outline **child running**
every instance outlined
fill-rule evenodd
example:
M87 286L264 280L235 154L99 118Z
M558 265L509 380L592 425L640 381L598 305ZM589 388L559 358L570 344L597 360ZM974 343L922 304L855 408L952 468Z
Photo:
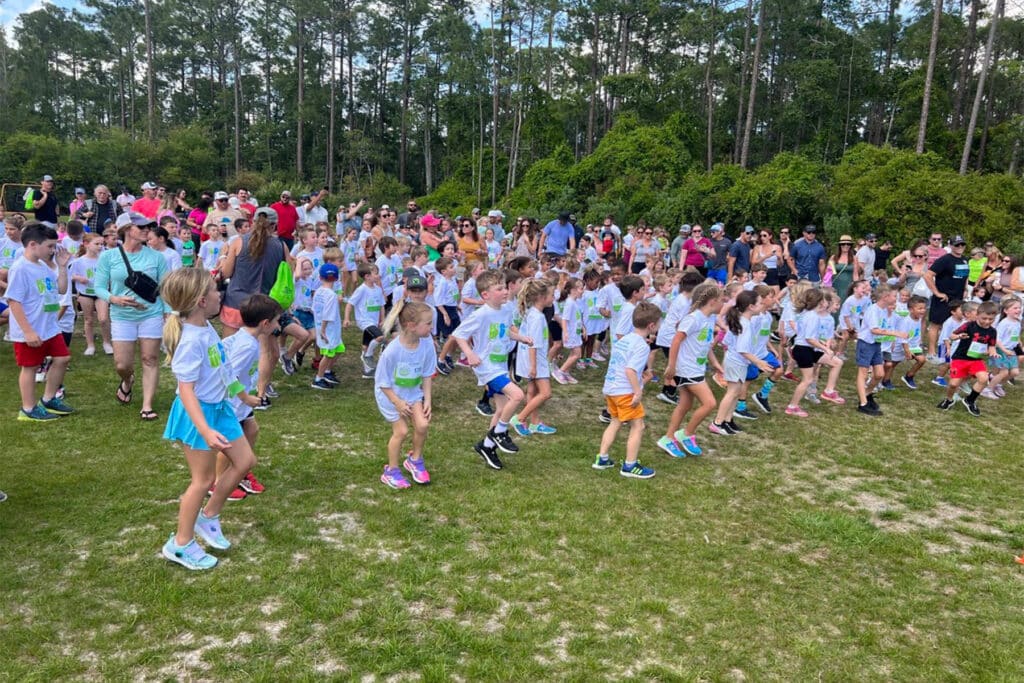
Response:
M1006 297L1001 304L1002 318L996 326L997 334L997 349L998 355L994 362L997 371L992 377L989 386L980 394L990 399L1001 399L1006 395L1002 384L1008 379L1013 380L1019 375L1019 357L1024 355L1020 342L1022 305L1020 300L1014 297Z
M178 382L177 395L170 410L163 438L181 442L191 475L190 484L180 498L177 529L168 539L161 550L164 557L191 570L211 569L218 560L204 551L194 538L196 533L211 547L222 550L232 546L222 533L219 516L226 499L256 462L252 449L245 437L229 398L243 390L235 377L220 338L208 320L219 312L220 295L213 279L205 269L183 268L168 275L161 285L161 296L171 312L164 325L163 341L171 361L171 368ZM221 482L202 510L203 500L215 480L217 450L224 452L230 464L221 477Z
M815 366L819 364L829 367L829 374L826 389L821 396L825 400L839 404L846 403L836 392L835 386L842 368L842 362L833 352L830 344L833 336L832 318L828 310L830 301L820 289L807 289L796 303L797 329L793 350L793 356L800 371L801 378L785 411L786 415L804 418L809 414L801 408L800 402L814 380ZM823 330L822 326L825 316L830 324Z
M585 332L584 328L582 295L584 290L584 285L582 280L575 278L569 278L561 292L562 304L561 322L563 329L563 346L568 352L565 360L560 368L556 367L552 370L552 374L560 384L577 384L578 380L569 373L575 363L581 359Z
M383 326L385 297L381 287L378 266L367 263L360 263L357 269L358 275L362 282L348 298L345 309L343 327L350 326L354 311L355 322L362 332L361 358L363 366L362 376L365 380L374 378L375 363L374 358L375 351L383 340Z
M432 394L432 378L436 369L437 357L431 337L434 313L427 304L398 300L394 307L401 330L397 339L388 345L382 353L376 367L374 395L379 412L392 425L392 434L387 446L388 461L380 480L392 488L402 490L411 486L399 467L399 457L411 423L413 435L412 446L402 464L417 484L429 484L431 480L423 460L423 449L431 416Z
M339 267L329 262L321 266L319 273L321 284L314 294L312 302L316 339L321 357L316 376L310 385L314 388L324 390L334 389L341 382L332 371L337 356L345 352L345 348L342 338L342 326L339 299L333 288L339 279Z
M876 294L876 302L868 307L863 316L857 335L856 350L858 406L858 412L871 416L879 416L883 414L874 398L873 388L882 382L884 374L884 359L882 353L882 344L898 337L906 338L906 333L894 329L894 312L897 296L896 290L884 284L877 287Z
M765 373L772 370L766 362L755 355L754 335L755 331L751 318L761 312L761 299L754 291L741 291L736 297L735 302L726 315L726 327L732 338L728 346L724 359L724 377L728 387L718 407L716 418L709 426L709 431L719 435L731 436L742 432L733 419L733 413L747 375L748 364L754 364Z
M516 374L527 379L526 402L521 412L511 418L510 425L520 437L532 434L550 435L556 433L556 429L547 425L538 418L538 411L551 396L550 371L548 356L549 337L548 326L543 310L553 303L552 287L544 279L533 279L526 283L519 292L518 303L523 322L519 332L533 342L529 343L520 340L516 360Z
M956 391L964 381L972 377L976 380L970 392L963 400L966 409L973 416L978 417L981 413L976 403L978 397L989 383L986 361L997 357L997 332L992 326L999 306L994 302L984 302L977 307L976 321L967 322L956 329L950 338L957 343L951 357L950 384L946 391L946 398L937 406L943 410L948 410L956 403Z

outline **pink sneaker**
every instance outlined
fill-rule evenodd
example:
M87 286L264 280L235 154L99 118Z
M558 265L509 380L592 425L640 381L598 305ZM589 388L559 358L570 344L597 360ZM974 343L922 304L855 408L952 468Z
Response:
M600 353L600 351L596 351L591 357L593 361L603 362L603 361L607 360L605 356Z
M410 488L411 484L405 478L399 468L391 468L385 465L383 473L380 478L381 482L394 489L405 489Z
M570 374L568 373L563 373L563 374L565 378L568 383L573 385L578 384L578 380Z
M417 484L430 484L430 476L421 457L418 461L413 459L410 452L409 456L404 459L403 464L404 469L408 471Z
M805 418L809 416L808 413L798 406L788 405L785 410L785 414L798 417Z
M821 399L834 403L838 405L842 405L846 403L846 400L842 397L836 391L830 392L824 391L820 396Z
M564 385L568 383L566 376L559 368L553 368L551 371L551 376L560 384Z

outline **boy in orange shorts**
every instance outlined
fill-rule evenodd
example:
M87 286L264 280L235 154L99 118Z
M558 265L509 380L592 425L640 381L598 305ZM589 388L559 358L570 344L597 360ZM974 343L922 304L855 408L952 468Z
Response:
M626 446L626 458L620 470L622 476L631 478L648 479L656 475L653 469L642 466L638 459L638 454L644 429L643 384L653 377L647 365L650 354L650 347L647 339L657 331L661 321L661 311L656 305L645 302L637 305L632 314L633 331L614 341L603 388L606 404L611 420L602 437L599 454L591 467L601 470L612 468L616 464L609 456L609 451L622 424L630 422L630 430Z

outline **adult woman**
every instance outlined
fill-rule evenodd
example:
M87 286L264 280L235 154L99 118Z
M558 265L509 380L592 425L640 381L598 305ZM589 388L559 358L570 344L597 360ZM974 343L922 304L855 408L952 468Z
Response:
M660 249L657 242L653 238L653 228L645 227L642 232L638 230L630 251L630 255L626 265L632 274L640 274L650 263L651 267L660 257Z
M909 262L903 264L902 268L895 274L900 277L900 287L913 289L924 276L927 267L928 245L926 241L920 239L908 252L910 255Z
M849 290L853 281L855 265L853 248L853 241L851 236L845 234L840 237L836 251L828 261L826 273L831 273L831 285L839 297L844 300L849 294Z
M478 263L486 263L487 252L486 247L477 230L476 226L471 220L464 218L459 223L459 231L457 245L460 256L465 267L469 272Z
M1016 291L1024 291L1014 289L1014 285L1021 286L1019 262L1014 256L1002 256L1000 268L996 269L987 279L979 280L979 284L987 282L992 294L992 300L999 302Z
M442 239L438 232L438 228L440 224L440 220L435 216L429 213L419 218L419 240L421 245L427 248L430 255L431 260L436 260L439 256L438 250Z
M190 211L187 217L187 221L192 230L196 243L206 239L206 235L203 232L202 227L206 219L208 213L213 203L213 197L204 192L195 208Z
M174 194L174 209L180 220L184 220L188 215L192 208L186 201L186 193L185 189L178 189Z
M176 213L176 200L175 195L165 194L162 200L156 215L156 220L159 226L160 221L165 217L170 217L175 219L175 224L180 225L178 217Z
M783 256L781 247L773 242L773 233L768 229L760 229L754 247L751 252L751 265L762 264L767 268L765 283L777 291L779 290L779 266Z
M220 319L224 327L224 336L231 336L243 326L239 306L249 295L257 293L268 294L275 283L279 264L284 261L294 268L294 262L284 241L277 236L278 218L276 211L268 207L257 208L252 231L229 243L220 271L223 278L230 279L224 296ZM279 356L279 343L277 336L267 339L261 338L258 384L258 396L265 399L273 368ZM286 326L286 321L282 319L282 327Z
M790 250L793 245L790 235L790 228L785 226L780 228L778 244L782 258L780 259L778 267L778 277L780 286L784 286L787 279L791 273L789 265L791 254Z
M101 253L96 266L95 289L97 297L108 304L115 365L120 381L116 394L117 400L126 405L131 402L135 376L135 348L138 341L141 356L143 392L140 419L147 421L155 420L157 415L153 410L153 401L158 387L160 346L166 309L161 299L151 304L127 287L125 282L129 274L125 262L126 258L134 271L144 273L159 283L167 272L165 259L162 255L146 246L153 221L138 214L128 213L118 217L118 234L122 248L109 249Z
M69 209L69 213L71 216L75 216L79 210L86 206L87 197L85 189L81 187L75 188L75 199L70 202Z
M513 237L515 248L515 257L526 256L532 257L535 256L537 247L537 235L532 222L529 218L521 217L518 222L514 230Z
M998 273L1001 273L1004 267L1004 256L998 248L993 247L987 254L987 261L978 280L979 282L985 280Z
M707 272L706 263L715 254L714 245L711 240L704 236L702 226L696 224L691 228L690 235L683 241L680 251L680 269L692 267L704 276Z
M1006 257L1010 259L1008 265L1012 266L1011 277L1009 283L1008 288L1004 288L1004 293L1008 290L1012 292L1020 299L1024 302L1024 266L1022 266L1018 257Z

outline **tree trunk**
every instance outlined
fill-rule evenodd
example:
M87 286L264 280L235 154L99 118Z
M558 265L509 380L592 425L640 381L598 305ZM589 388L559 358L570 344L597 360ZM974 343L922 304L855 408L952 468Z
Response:
M935 0L931 37L923 92L923 96L916 149L916 154L922 154L924 150L930 104L932 86L941 21L943 0Z
M334 185L334 164L336 153L336 125L337 81L338 37L338 32L336 25L331 32L330 95L325 179L327 187L333 191Z
M990 21L988 39L979 77L977 89L966 134L965 142L960 167L960 175L966 175L976 126L989 68L999 21L1003 13L1005 0L997 0L995 11Z
M599 52L599 19L597 15L594 16L591 52L591 83L592 91L589 105L585 147L585 154L589 155L593 150L594 136L596 120L596 109L599 90L598 80Z
M412 44L414 28L411 23L408 4L406 3L406 13L403 46L402 79L402 107L400 127L399 166L399 183L406 184L406 173L408 146L408 124L411 82L411 70Z
M305 55L304 46L305 42L304 27L304 19L300 16L297 20L297 74L296 133L296 172L299 179L303 178L304 116L304 99L305 89L304 80L305 76L304 69L304 59Z
M964 114L963 110L964 94L968 87L970 76L973 72L975 62L977 33L977 24L981 0L971 0L971 8L967 31L960 52L960 62L956 81L953 92L952 115L951 126L953 130L959 130L963 124Z
M715 23L717 8L717 0L712 0L711 7L711 20L709 48L705 69L705 90L707 99L706 149L706 167L708 172L712 172L714 159L713 125L714 111L714 95L711 78L713 60L716 40Z
M994 73L989 80L988 94L987 92L981 139L979 145L979 149L976 161L976 167L979 172L983 170L983 163L987 147L989 128L993 111L996 80ZM994 71L1000 60L1001 46L997 40L992 62Z
M753 20L753 0L747 0L746 19L742 54L741 56L739 90L737 113L734 131L735 141L733 156L734 164L739 162L743 136L742 131L744 122L745 102L745 93L747 74L747 67L749 59L751 25Z
M767 0L761 0L759 12L758 27L751 69L751 77L750 92L740 160L741 169L747 167L750 142L752 131L756 100L757 83L759 79L760 55L763 42L763 32L765 20Z
M491 205L495 205L497 198L497 148L499 117L500 91L500 80L501 64L497 55L496 40L493 17L494 2L491 0L490 5L492 22L491 43L493 73L492 78L492 110L491 151L492 155L491 166ZM501 3L499 19L499 27L504 32L504 2Z
M153 48L151 6L150 0L144 0L144 17L147 66L147 125L148 131L147 138L150 144L154 142L155 126L155 86L153 56Z

